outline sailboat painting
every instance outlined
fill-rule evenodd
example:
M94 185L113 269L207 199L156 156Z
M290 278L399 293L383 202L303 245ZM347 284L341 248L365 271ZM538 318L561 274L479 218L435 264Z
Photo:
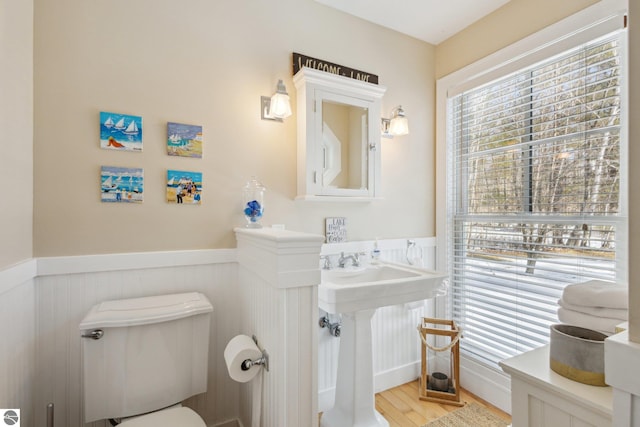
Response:
M179 156L197 158L202 158L203 149L202 146L203 142L202 137L202 126L183 124L168 122L167 125L167 154L174 156Z
M142 151L143 145L142 137L143 133L142 121L142 117L137 116L106 112L100 112L100 146L104 149L110 149L124 151Z
M101 202L130 203L143 203L144 178L143 168L125 168L121 167L101 166Z

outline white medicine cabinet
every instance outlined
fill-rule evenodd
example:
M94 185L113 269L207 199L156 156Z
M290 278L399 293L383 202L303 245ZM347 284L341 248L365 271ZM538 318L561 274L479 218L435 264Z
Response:
M368 201L380 196L380 142L381 100L386 87L304 67L293 78L297 91L297 177L298 199L330 201Z

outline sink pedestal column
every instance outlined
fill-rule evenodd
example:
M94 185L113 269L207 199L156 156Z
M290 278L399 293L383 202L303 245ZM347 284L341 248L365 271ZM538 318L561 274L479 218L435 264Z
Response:
M321 427L389 427L389 423L375 409L375 402L373 380L372 343L371 319L376 309L369 309L350 313L343 313L338 362L335 402L333 408L323 414L320 423Z

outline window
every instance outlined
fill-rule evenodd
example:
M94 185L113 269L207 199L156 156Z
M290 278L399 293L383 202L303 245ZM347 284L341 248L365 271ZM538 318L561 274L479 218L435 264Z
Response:
M463 351L493 364L503 359L548 343L549 325L556 322L557 301L566 285L591 279L616 280L621 269L620 250L626 239L626 217L622 206L626 174L620 158L625 149L622 127L622 98L621 31L586 43L489 82L470 87L447 99L448 263L450 278L451 314L464 330Z

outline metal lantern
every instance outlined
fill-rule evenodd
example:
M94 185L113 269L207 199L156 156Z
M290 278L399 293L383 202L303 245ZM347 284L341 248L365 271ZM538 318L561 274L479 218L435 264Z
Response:
M460 391L459 376L460 372L459 349L459 339L462 333L453 320L430 318L424 317L418 329L422 342L421 351L422 355L421 359L422 365L419 389L419 399L428 401L459 406L465 405L460 402Z

